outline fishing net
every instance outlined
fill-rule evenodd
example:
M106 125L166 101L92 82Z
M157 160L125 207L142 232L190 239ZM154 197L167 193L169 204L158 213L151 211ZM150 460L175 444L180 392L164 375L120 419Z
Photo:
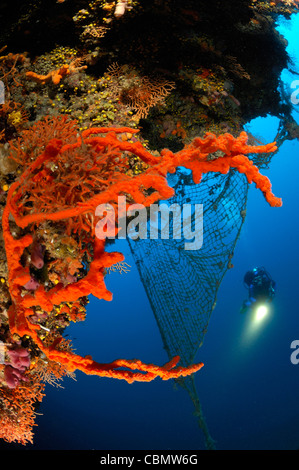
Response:
M167 353L170 358L179 354L182 365L188 365L193 362L198 349L202 345L208 326L211 314L216 304L217 291L226 272L230 268L235 245L245 218L248 184L245 176L234 170L225 175L217 173L205 175L200 184L194 184L191 173L180 167L174 176L169 176L168 183L175 188L176 195L167 201L168 205L177 204L183 208L183 204L203 204L203 245L195 250L185 250L185 239L171 237L174 218L170 218L170 239L161 239L163 227L159 226L159 239L129 239L129 244L144 287L153 311ZM201 408L194 381L194 376L178 380L179 384L187 390L195 407L195 415L204 435L206 448L212 449L216 446L209 433Z

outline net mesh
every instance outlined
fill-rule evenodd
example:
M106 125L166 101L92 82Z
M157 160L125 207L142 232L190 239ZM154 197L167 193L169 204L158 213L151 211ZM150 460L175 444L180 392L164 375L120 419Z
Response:
M210 317L216 303L217 291L226 272L230 267L235 245L245 218L248 184L244 175L232 170L226 175L216 173L206 174L200 184L194 184L191 173L180 167L174 175L169 175L168 182L175 190L175 196L167 201L167 205L178 204L181 208L185 204L203 204L203 242L200 249L186 251L184 238L173 239L172 232L175 218L170 218L170 239L161 239L163 227L159 226L158 239L129 239L129 244L144 287L153 311L166 350L169 357L180 355L182 365L191 364L199 348L202 344L208 327ZM208 449L213 449L215 445L209 433L201 408L193 377L181 379L178 383L187 390L195 407L195 414L205 437L205 444ZM194 217L191 225L194 230Z

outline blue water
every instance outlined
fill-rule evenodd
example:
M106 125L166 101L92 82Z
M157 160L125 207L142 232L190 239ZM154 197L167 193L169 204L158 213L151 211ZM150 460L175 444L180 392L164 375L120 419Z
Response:
M213 313L203 346L199 350L196 359L205 363L204 368L196 374L196 385L209 429L218 449L299 449L299 403L298 399L299 367L290 362L290 343L299 338L298 303L299 283L298 260L298 206L299 141L286 141L272 161L270 169L262 171L271 179L274 194L283 198L283 208L270 208L257 188L250 187L246 221L232 261L235 267L228 271L219 290L217 306ZM193 406L186 392L180 388L176 389L171 381L164 382L158 379L148 384L136 383L129 385L125 382L86 376L78 371L77 382L67 377L63 382L63 389L47 386L46 395L39 409L34 445L27 447L38 449L156 449L200 449L204 447L203 437L193 414ZM90 354L100 362L109 362L117 358L136 358L161 365L168 360L157 326L126 241L117 241L115 248L123 251L132 271L126 274L112 273L107 278L107 284L114 296L112 302L99 301L91 297L86 321L71 326L68 330L78 354ZM277 284L277 292L270 314L264 323L254 331L248 317L238 313L246 294L243 284L244 272L256 265L265 266ZM276 119L270 117L256 120L249 126L252 133L267 142L274 140L278 123ZM279 29L289 41L288 50L298 65L299 62L296 36L299 30L299 15ZM282 78L289 83L298 77L285 73ZM293 117L298 120L296 109Z

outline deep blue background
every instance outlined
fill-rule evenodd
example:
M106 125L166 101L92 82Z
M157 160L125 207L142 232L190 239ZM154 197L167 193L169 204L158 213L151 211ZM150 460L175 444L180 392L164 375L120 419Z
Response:
M290 360L290 343L299 338L298 305L299 280L298 265L298 199L299 143L286 141L273 159L270 169L263 172L271 179L274 194L283 198L283 208L270 208L256 187L250 187L246 221L233 258L234 268L228 271L220 288L217 306L213 313L205 340L197 355L197 361L203 361L206 365L196 376L196 384L209 429L218 449L299 449L299 365L293 365ZM193 414L193 406L186 392L180 388L176 389L171 381L165 382L158 379L149 384L135 383L129 386L126 382L86 376L78 371L76 381L67 378L63 382L64 389L47 386L45 397L39 411L34 445L27 447L38 449L193 449L203 448L203 439ZM91 298L86 322L70 326L68 330L78 354L90 354L100 362L109 362L117 358L136 358L161 365L168 360L156 324L126 241L117 241L116 249L122 249L132 270L127 274L113 273L107 277L107 284L114 296L112 303ZM277 293L270 316L255 334L251 334L248 316L239 314L239 309L246 294L243 284L243 274L255 265L264 265L277 283ZM266 142L273 141L279 122L271 117L255 120L250 127L251 132ZM299 30L299 19L298 15L285 27L280 29L290 42L288 50L298 65L297 36ZM284 74L283 79L288 82L298 77ZM298 121L298 114L294 111L294 116Z

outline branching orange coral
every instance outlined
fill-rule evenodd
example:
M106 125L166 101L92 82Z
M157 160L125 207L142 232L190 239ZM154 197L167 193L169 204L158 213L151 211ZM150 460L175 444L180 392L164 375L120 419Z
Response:
M43 393L44 385L39 381L38 377L31 377L29 382L24 382L16 388L12 389L5 387L1 388L0 411L0 438L1 438L8 442L18 442L24 445L28 442L33 443L33 436L32 427L36 426L35 421L35 410L34 406L36 402L41 402L44 395Z
M3 231L9 274L9 287L12 303L8 311L10 331L21 336L28 335L50 360L59 362L69 371L80 370L88 374L123 379L130 383L134 381L149 381L160 376L163 380L188 375L200 369L203 364L196 364L185 368L177 366L180 357L174 358L162 367L143 363L137 360L117 360L109 364L99 364L90 357L81 357L71 352L57 349L60 339L55 340L50 346L44 344L39 335L40 326L31 323L29 318L33 313L33 307L40 306L45 312L51 312L54 306L68 301L73 302L91 293L100 299L111 300L112 295L106 288L104 281L105 269L124 259L122 254L105 252L105 240L98 240L90 230L90 241L93 245L93 258L86 276L64 287L61 283L47 290L41 285L33 292L27 293L21 290L30 278L29 268L22 265L20 261L25 248L32 244L34 238L29 232L17 240L12 234L10 227L11 215L19 227L34 230L34 227L44 221L69 221L76 218L83 224L85 220L77 218L86 214L94 214L97 206L103 203L115 204L119 195L124 194L130 195L135 202L147 206L160 199L167 199L173 195L174 190L168 186L166 176L168 172L173 173L178 165L192 169L195 183L200 182L203 173L212 171L226 173L232 168L246 174L248 181L255 183L271 206L281 206L281 200L272 194L270 181L259 173L258 168L247 158L245 154L271 152L276 150L275 143L262 146L247 146L247 136L244 131L237 139L228 133L217 137L209 132L203 139L197 138L188 146L176 154L168 150L163 150L160 157L154 156L137 141L133 143L119 139L117 135L128 132L133 135L137 130L125 128L92 128L85 131L69 144L54 138L48 142L45 148L10 187L2 220ZM85 164L87 170L91 168L97 183L97 189L89 190L86 197L69 204L69 173L75 187L79 175L83 178L90 178L90 173L80 173ZM134 154L147 164L148 168L142 173L132 178L125 173L127 159L129 154ZM31 196L33 190L44 196L41 202ZM215 151L222 152L222 157L210 158ZM31 197L29 206L25 198L29 193ZM85 157L85 163L81 157L83 153Z
M76 72L87 68L87 66L80 66L82 59L76 59L69 64L65 64L58 69L51 71L46 75L41 75L31 71L26 72L27 79L34 81L43 85L46 83L51 82L56 85L60 83L63 78L71 74Z

